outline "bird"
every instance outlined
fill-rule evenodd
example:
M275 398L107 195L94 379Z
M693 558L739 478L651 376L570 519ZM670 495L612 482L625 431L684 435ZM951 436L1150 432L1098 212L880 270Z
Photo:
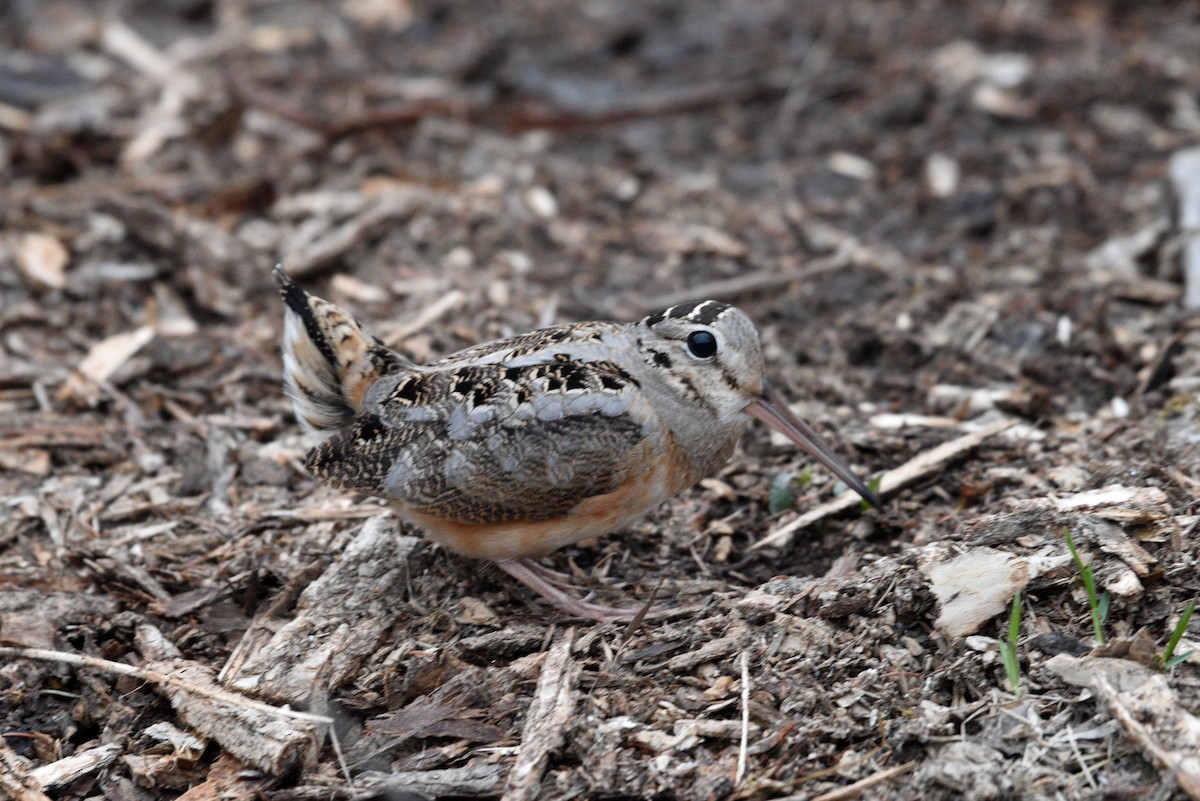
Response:
M616 532L728 463L745 429L754 418L778 430L877 508L881 501L809 424L792 413L778 389L767 379L759 333L743 310L714 300L678 304L632 323L597 321L559 325L489 342L419 365L384 345L343 309L302 289L278 265L272 275L285 306L282 348L285 393L299 423L319 440L305 458L310 475L333 487L383 498L433 541L461 555L492 562L569 616L605 622L636 617L645 607L607 607L577 596L569 577L535 560L581 540Z

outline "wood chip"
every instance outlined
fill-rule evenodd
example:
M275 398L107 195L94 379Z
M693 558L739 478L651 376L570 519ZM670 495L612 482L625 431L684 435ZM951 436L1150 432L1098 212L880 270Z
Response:
M576 696L574 686L582 667L570 655L575 630L569 629L547 652L533 700L527 713L518 757L509 775L502 801L532 801L538 794L542 773L551 754L561 746L575 708Z
M1122 725L1133 742L1151 761L1173 778L1189 797L1200 801L1200 719L1188 712L1162 675L1130 660L1106 658L1077 658L1060 653L1048 661L1045 666L1070 684L1089 688Z
M978 547L961 554L952 554L945 543L936 543L923 550L920 558L922 571L930 581L932 591L939 601L940 611L936 623L938 629L952 636L961 637L973 633L985 622L1003 612L1016 592L1025 588L1031 579L1049 570L1066 565L1071 561L1070 555L1036 557L1025 557L985 547Z
M49 451L40 449L31 449L9 450L0 450L0 469L9 470L18 470L36 476L44 476L49 475L51 464Z
M260 797L258 791L266 784L266 780L246 770L246 766L242 764L228 754L222 754L212 766L204 782L188 789L177 801L225 801L229 799L242 798L247 799Z
M107 767L122 753L123 749L120 744L113 743L84 750L30 771L30 776L48 788L69 784L83 777Z
M42 648L53 648L56 631L55 621L49 620L45 614L37 610L0 613L0 644L15 645Z
M61 401L76 396L88 382L103 383L155 337L155 329L151 326L143 326L134 330L109 337L93 345L70 378L59 391L58 396Z
M56 238L41 233L26 233L20 238L15 249L17 264L26 277L42 288L55 290L64 288L66 282L65 270L69 261L69 253L66 247Z
M426 796L434 798L455 797L475 797L494 796L500 787L503 774L503 766L496 764L474 764L462 768L422 771L407 771L392 773L365 772L356 777L355 789L364 793L379 794L395 793L398 798L403 797L402 793L414 796Z

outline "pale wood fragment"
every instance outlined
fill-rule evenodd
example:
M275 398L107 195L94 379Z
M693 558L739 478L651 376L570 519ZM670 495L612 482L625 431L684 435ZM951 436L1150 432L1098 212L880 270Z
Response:
M39 781L32 777L18 755L5 742L4 738L0 737L0 794L15 801L52 801L43 791Z
M528 710L517 759L508 776L507 786L501 801L530 801L538 795L541 777L550 755L561 746L575 708L576 697L574 686L582 667L572 659L571 651L574 629L567 631L550 649L546 656L533 700Z
M1200 800L1200 719L1188 712L1168 684L1164 676L1130 660L1110 658L1077 658L1060 653L1048 661L1045 666L1070 684L1087 687L1100 699L1146 757L1174 777L1180 787L1190 798Z
M68 784L91 773L98 771L112 763L122 752L123 748L119 744L112 743L87 749L29 771L29 775L44 787L48 788Z
M332 722L329 718L272 706L228 691L215 684L208 667L180 660L150 662L138 667L80 654L33 648L0 647L0 658L26 659L55 662L94 669L114 675L135 676L166 696L183 722L203 737L215 741L234 756L257 769L274 776L284 775L314 759L319 740Z

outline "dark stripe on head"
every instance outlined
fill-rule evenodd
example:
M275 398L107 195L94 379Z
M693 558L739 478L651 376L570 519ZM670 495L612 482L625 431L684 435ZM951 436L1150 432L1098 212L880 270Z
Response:
M731 307L727 304L715 301L707 300L685 304L680 304L649 316L644 321L649 326L653 326L668 318L681 320L706 325L712 325Z

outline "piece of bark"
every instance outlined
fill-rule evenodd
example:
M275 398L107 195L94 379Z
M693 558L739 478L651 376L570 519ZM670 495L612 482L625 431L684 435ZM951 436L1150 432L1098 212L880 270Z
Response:
M1186 711L1162 675L1130 660L1106 658L1077 658L1060 653L1045 663L1046 667L1070 684L1087 687L1103 702L1115 719L1119 721L1138 748L1161 769L1170 773L1190 798L1200 800L1200 719Z
M246 767L228 754L222 754L213 765L203 783L193 786L177 799L177 801L223 801L240 798L249 799L257 797L257 791L267 784L263 778L247 774Z
M749 642L750 632L747 626L739 622L731 626L726 635L717 639L707 641L696 650L675 656L666 661L662 669L674 674L690 670L698 665L720 659L745 648Z
M421 697L403 709L388 714L371 722L369 727L390 736L394 745L411 738L450 737L478 742L495 742L504 738L505 732L497 726L477 720L483 711L448 703L440 703Z
M575 708L576 696L574 686L582 667L572 659L571 649L575 631L571 628L550 649L547 653L533 699L527 712L517 759L509 774L502 801L529 801L538 795L542 773L551 754L561 746Z
M400 535L397 522L388 514L369 519L338 559L299 596L296 618L283 627L266 645L248 657L237 674L225 679L228 686L253 692L256 696L307 707L317 688L316 679L328 664L329 690L353 679L365 659L374 653L398 617L413 568L412 561L421 544L420 538Z
M169 663L150 663L147 668L161 672L167 678L160 687L184 723L205 738L214 740L235 757L273 776L283 775L315 758L318 739L317 727L313 722L275 714L275 710L225 690L215 683L211 672L202 665Z

